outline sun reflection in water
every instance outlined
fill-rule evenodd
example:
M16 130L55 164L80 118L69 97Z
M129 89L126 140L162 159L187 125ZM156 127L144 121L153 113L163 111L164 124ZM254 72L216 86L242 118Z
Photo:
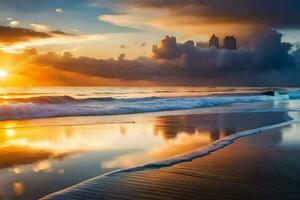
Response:
M42 161L40 162L35 165L34 165L32 170L37 173L42 172L51 172L53 171L51 163L48 161Z
M23 169L18 167L15 167L13 170L15 174L21 174L23 171Z
M12 137L16 134L15 133L14 129L6 129L6 136L8 137Z
M15 196L18 197L22 196L24 194L25 188L23 183L21 182L15 182L13 186L14 188Z
M236 129L231 127L227 128L212 128L210 124L205 122L205 120L210 123L211 119L200 119L190 122L193 118L185 116L179 117L149 117L127 120L130 121L135 121L135 123L106 123L84 126L86 125L70 126L26 126L26 124L16 128L13 121L3 126L6 137L0 137L0 154L3 157L12 156L8 159L0 159L0 164L5 165L25 164L29 162L34 162L32 169L35 172L52 172L51 159L70 158L78 154L78 156L85 152L99 152L122 150L135 150L135 152L124 155L102 162L102 167L107 168L113 168L126 167L169 157L189 151L201 146L209 144L211 141L216 140L236 131ZM62 119L62 125L64 120L69 119Z

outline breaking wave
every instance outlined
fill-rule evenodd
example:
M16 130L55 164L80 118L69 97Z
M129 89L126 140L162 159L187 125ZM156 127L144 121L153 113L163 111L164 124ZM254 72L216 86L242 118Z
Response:
M78 99L70 96L42 96L26 98L6 99L0 99L0 120L23 119L54 117L77 116L109 115L126 114L165 111L199 108L221 106L237 103L248 103L277 100L286 100L292 98L300 98L300 93L294 92L289 95L289 94L282 95L276 92L272 92L271 94L265 95L257 95L217 96L187 97L176 97L168 98L156 97L138 98L116 99L111 97Z

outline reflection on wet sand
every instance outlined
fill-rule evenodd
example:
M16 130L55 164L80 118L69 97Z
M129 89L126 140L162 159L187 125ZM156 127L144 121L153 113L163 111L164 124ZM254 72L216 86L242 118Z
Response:
M74 197L74 199L131 199L198 199L201 197L208 199L293 199L298 199L299 195L299 180L298 176L300 167L298 156L300 151L299 146L300 142L299 137L299 133L300 123L295 123L288 126L267 130L262 133L242 138L226 148L209 155L196 159L191 162L180 163L175 165L154 170L146 170L128 171L125 173L116 173L111 175L99 177L78 185L45 199L58 199L62 196L65 198ZM295 139L291 143L291 138Z
M47 150L39 149L32 149L29 147L25 147L14 145L16 146L9 146L1 147L0 150L0 168L7 168L12 167L17 165L30 164L41 160L52 159L57 159L66 156L66 154L60 153L62 154L57 154L53 152Z
M23 194L25 190L24 184L21 182L15 182L14 185L14 189L15 195L16 197L20 197L22 194L23 196Z
M277 113L273 114L267 113L248 113L247 115L243 115L243 119L241 121L241 114L221 114L199 115L185 115L161 117L157 118L154 128L154 134L162 137L164 141L164 145L153 148L145 152L136 152L120 156L111 160L104 162L100 165L104 168L127 168L151 161L155 160L159 160L174 156L182 153L191 151L202 146L206 146L212 142L238 132L254 128L268 125L274 123L278 123L289 119L288 115L284 113ZM255 117L262 120L255 121Z
M283 113L250 113L246 114L203 114L181 115L154 117L140 115L129 118L130 123L110 123L76 126L40 126L29 127L23 126L18 128L14 127L12 122L0 130L0 174L3 178L0 182L0 188L7 192L0 191L5 198L14 199L17 195L19 199L35 199L42 196L115 169L132 166L144 163L167 158L204 146L218 139L237 132L280 122L287 120L289 115ZM14 189L14 195L8 192L12 184ZM61 118L62 123L67 119ZM7 183L11 183L10 187Z
M17 165L35 163L35 162L50 159L60 159L75 152L86 151L103 151L111 149L149 149L151 146L150 154L157 158L162 158L173 154L166 151L174 151L174 154L193 149L195 145L205 145L211 142L239 131L245 130L254 126L249 120L239 120L239 114L212 114L210 115L185 115L150 118L135 119L136 123L123 124L103 124L87 126L74 126L19 128L10 128L0 130L0 168L5 168ZM281 113L273 114L264 113L260 116L265 120L257 120L256 125L257 127L272 123L276 123L286 119L286 115ZM258 115L249 113L246 118L253 119L259 117Z
M193 134L198 131L202 132L206 132L210 136L212 140L216 140L222 138L240 131L246 130L255 127L260 127L265 126L270 124L274 124L291 119L287 113L247 113L243 114L237 113L230 114L221 114L187 115L183 115L163 117L159 117L155 125L155 133L160 133L165 139L169 139L176 138L178 134L182 133Z

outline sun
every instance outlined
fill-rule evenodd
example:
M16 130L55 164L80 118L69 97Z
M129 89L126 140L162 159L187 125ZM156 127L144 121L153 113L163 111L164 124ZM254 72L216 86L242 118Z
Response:
M4 78L8 76L8 72L5 70L0 70L0 78Z

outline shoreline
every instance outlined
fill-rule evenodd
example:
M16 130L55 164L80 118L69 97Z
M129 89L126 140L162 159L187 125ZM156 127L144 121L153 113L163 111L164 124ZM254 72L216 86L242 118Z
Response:
M239 110L239 105L219 108L221 111L227 108L234 112L211 112L206 113L196 110L185 112L180 111L164 112L164 114L152 113L104 117L77 117L20 121L16 123L10 121L5 128L5 123L0 124L6 134L3 141L2 154L10 150L5 145L15 144L21 141L27 141L25 154L23 146L10 147L24 159L7 159L3 156L2 162L13 162L15 167L10 167L2 170L2 176L13 183L1 186L7 191L16 181L23 184L25 191L21 199L37 199L64 189L115 171L121 169L131 169L159 161L164 161L175 157L176 159L171 161L178 162L173 167L182 165L177 159L181 154L185 160L187 152L196 151L198 158L202 150L215 141L233 134L280 123L297 118L298 114L291 112L264 112L258 109L277 105L263 103L254 105L255 111L260 111L259 113L247 112L235 112ZM40 150L51 156L39 158L25 165L21 160L37 155L38 157ZM115 173L114 175L101 177L100 183L104 179L143 172L157 170L142 170L138 172L126 173ZM1 192L7 199L14 199L13 193ZM157 165L147 168L160 170ZM25 178L29 176L33 177L30 182ZM221 149L226 144L219 143ZM5 174L8 168L9 174ZM89 189L83 191L88 193ZM157 163L163 165L167 163Z
M192 161L193 159L204 157L213 153L228 146L238 139L252 135L255 135L270 130L287 126L295 123L300 122L300 119L294 119L289 121L271 125L253 129L240 132L237 133L218 140L214 142L207 146L179 155L173 157L162 161L158 161L145 164L139 166L121 169L107 173L85 181L75 185L54 193L48 195L42 198L42 200L49 199L55 199L61 195L65 196L70 192L80 190L80 187L87 187L89 184L94 185L93 181L96 181L102 178L117 174L136 172L147 170L156 169L160 169L166 167L174 166L174 165Z

